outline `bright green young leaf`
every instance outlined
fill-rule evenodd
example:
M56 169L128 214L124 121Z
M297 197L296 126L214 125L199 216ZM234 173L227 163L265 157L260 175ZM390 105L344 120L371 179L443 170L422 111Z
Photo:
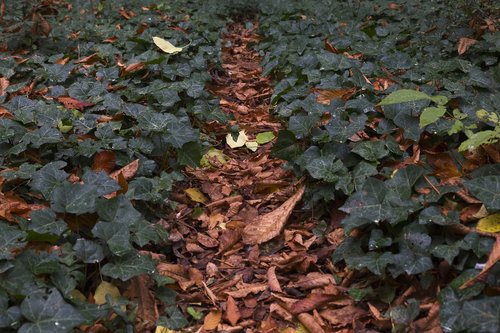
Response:
M459 146L458 150L462 152L468 150L473 150L484 144L489 144L497 142L500 140L500 128L495 130L486 130L475 133L466 140Z
M430 100L431 96L419 91L406 89L402 89L391 93L383 99L381 101L378 105L382 106L384 105L388 105L408 102L412 102L420 100Z
M275 137L274 133L271 131L266 132L258 133L256 136L256 142L261 145L272 141Z
M426 126L435 122L446 113L446 108L443 106L439 106L437 107L428 107L424 109L420 116L420 127L423 128Z

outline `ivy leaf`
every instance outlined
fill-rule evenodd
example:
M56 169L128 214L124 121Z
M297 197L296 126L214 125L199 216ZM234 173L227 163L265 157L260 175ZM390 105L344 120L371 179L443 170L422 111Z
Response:
M293 116L289 118L288 129L296 135L300 135L305 136L309 134L312 128L314 128L319 120L319 116L307 115L303 116L299 115L297 116Z
M53 190L57 187L61 186L67 178L68 174L63 170L60 169L64 168L67 164L67 163L63 161L57 161L46 164L41 169L34 173L31 183L31 188L43 194L46 199L50 198Z
M300 154L301 150L293 132L286 130L281 130L278 134L277 140L274 145L272 149L272 156L280 158L287 160L292 160L296 158Z
M360 269L362 268L366 268L376 275L383 275L386 267L394 261L394 255L389 252L380 253L376 252L368 252L361 256L355 257L345 257L346 263L352 268Z
M27 229L35 232L39 234L53 234L59 236L65 231L67 230L67 224L63 221L56 218L56 214L50 209L44 209L42 210L32 211L30 215L31 219L27 224Z
M481 200L488 210L500 210L500 176L494 175L496 176L488 176L476 178L475 179L464 182L465 187L476 197Z
M363 157L366 160L375 162L380 160L389 154L388 150L385 146L385 141L362 141L364 142L357 143L351 151Z
M150 257L141 255L134 253L128 255L120 258L116 258L113 263L108 263L102 267L101 273L106 276L124 281L126 281L135 276L143 274L151 274L155 272L156 268L154 263Z
M2 221L0 221L0 260L9 259L15 258L14 257L13 251L25 247L26 242L21 241L26 238L26 233L13 226L9 225Z
M73 247L76 256L85 263L98 263L104 259L104 254L102 246L93 241L84 239L79 237Z
M96 187L96 195L101 196L112 193L121 189L120 185L104 171L96 172L88 170L83 174L82 179L85 184L91 185Z
M23 316L31 322L23 324L18 331L21 333L58 333L71 332L76 327L84 323L84 318L74 307L65 302L58 290L52 287L47 295L43 293L37 293L29 295L25 298L21 304L21 311Z
M378 105L381 106L408 102L412 102L420 100L431 100L431 96L430 96L425 93L418 91L407 89L402 89L393 92L383 99L381 101Z
M96 209L96 199L98 195L96 186L87 184L71 183L67 182L53 190L51 201L51 207L55 212L76 214L93 213Z
M122 256L129 253L133 251L133 247L130 243L130 237L129 228L121 223L115 222L103 222L99 222L93 227L92 232L93 235L105 241L112 253L118 256Z
M500 332L500 297L498 296L482 299L469 301L464 303L462 310L463 316L467 318L464 323L465 331L472 332Z
M157 323L158 326L163 326L173 330L178 330L184 328L189 323L177 306L170 306L165 309L165 316L160 317Z
M171 122L166 125L167 133L167 141L171 144L176 148L181 148L185 144L192 141L197 141L199 136L198 131L193 129L189 123L184 121L177 121L175 122Z
M331 155L327 155L319 158L314 159L307 164L306 163L306 168L309 172L312 177L316 179L320 179L325 181L334 183L338 180L341 174L347 173L347 169L343 165L342 161L336 160L335 156Z
M386 218L386 213L385 208L383 205L384 200L387 193L387 188L383 182L375 178L368 178L363 185L362 190L356 191L353 195L349 197L345 203L340 209L346 213L378 223L379 222Z

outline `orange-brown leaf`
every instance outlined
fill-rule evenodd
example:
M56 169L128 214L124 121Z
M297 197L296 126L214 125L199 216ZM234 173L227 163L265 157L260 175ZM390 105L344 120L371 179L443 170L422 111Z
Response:
M215 310L209 313L205 316L204 321L203 328L206 330L215 330L219 324L221 320L222 315L221 311Z
M267 214L259 216L253 221L245 227L242 234L244 243L252 245L263 243L279 235L284 227L295 206L301 199L305 191L305 187L301 186L296 193L275 210Z
M477 43L477 40L471 38L465 37L463 37L459 39L459 40L457 48L458 50L458 54L461 55L465 53L473 44Z
M464 289L471 286L477 282L482 280L486 277L488 273L495 265L500 259L500 235L497 234L495 243L491 251L487 261L484 267L480 273L475 277L467 281L459 287L460 289Z
M227 304L226 314L228 321L232 324L230 325L235 326L241 317L241 315L238 307L236 302L233 297L229 296L228 295Z
M0 96L4 95L6 93L5 89L6 90L10 84L9 80L3 77L0 77Z
M121 173L126 180L128 180L135 176L139 166L139 159L136 159L127 165L118 170L114 172L110 175L114 180L118 180L118 175Z
M83 102L71 97L58 97L57 100L62 103L63 103L66 108L67 109L71 110L72 109L76 109L82 111L87 107L95 105L93 103Z
M344 89L313 89L313 92L317 93L317 102L323 104L329 105L332 99L341 99L345 101L347 100L353 95L357 92L357 88L348 88Z

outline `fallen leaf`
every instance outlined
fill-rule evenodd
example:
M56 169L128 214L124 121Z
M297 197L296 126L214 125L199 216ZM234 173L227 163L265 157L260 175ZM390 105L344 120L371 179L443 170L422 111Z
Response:
M306 327L309 332L320 333L325 333L325 331L312 315L305 313L301 313L297 317L302 324Z
M252 151L257 151L258 147L258 146L257 142L251 141L247 141L245 144L246 147Z
M162 38L158 37L153 37L153 41L157 47L158 46L163 52L170 54L175 54L181 52L183 49L183 47L177 47L172 44L168 41Z
M0 77L0 96L6 94L6 90L10 84L9 80L3 77Z
M256 136L256 142L261 145L272 141L275 137L274 133L272 131L268 131L266 132L258 133Z
M102 281L98 286L95 291L94 296L95 304L101 305L106 303L106 295L108 294L115 300L119 297L121 296L119 289L114 285L111 283L106 281Z
M330 284L335 284L335 280L331 274L326 274L318 272L312 272L304 276L300 277L297 281L290 284L290 287L306 289L310 289L324 286Z
M175 333L175 331L169 329L169 328L162 326L157 326L155 330L155 333Z
M477 40L471 38L465 37L463 37L459 39L457 50L458 48L458 54L461 55L465 53L473 44L477 43Z
M82 111L87 107L93 106L94 104L93 103L83 102L71 97L66 97L62 96L64 97L58 97L57 100L61 103L69 110L76 109L80 111Z
M241 315L236 302L233 297L229 296L228 295L227 304L226 313L228 321L230 322L232 326L236 326L237 323L241 317Z
M482 280L486 277L488 273L495 265L500 259L500 235L497 235L495 243L491 251L487 261L483 269L478 275L462 284L459 289L464 289L469 287L473 285L477 282Z
M214 310L209 313L205 316L204 321L203 328L206 330L215 330L219 324L221 320L222 315L222 311Z
M278 280L276 276L275 269L276 271L276 266L273 266L269 268L267 272L267 278L269 286L269 289L273 292L282 292L282 290Z
M296 193L275 210L267 214L259 216L244 228L242 234L244 243L252 245L263 243L279 235L284 227L295 206L301 199L304 193L305 187L301 186Z
M345 101L347 100L353 95L357 92L357 88L348 88L344 89L313 89L313 92L317 93L317 102L323 104L329 105L332 99L341 99Z
M299 300L292 305L290 309L290 312L295 315L305 312L320 308L326 304L330 301L338 297L337 295L332 295L320 293L311 293L306 296L306 298Z
M200 203L206 203L208 199L206 197L199 189L195 188L187 188L189 189L185 189L184 191L189 197L192 201Z
M236 148L243 147L246 143L248 140L248 138L243 129L242 131L240 131L236 141L233 138L232 134L230 133L229 132L226 136L226 142L230 148Z
M159 314L155 298L150 288L151 280L147 275L141 275L139 276L133 277L125 294L128 298L133 299L137 302L136 323L135 328L139 331L145 331L153 328L159 317Z
M92 166L92 170L97 171L104 171L109 174L113 171L116 165L116 156L114 152L110 151L101 151L95 154Z
M480 219L476 227L477 230L487 232L496 233L500 232L500 213L495 213L497 214L492 214L483 218Z
M237 290L231 291L225 291L225 295L226 294L235 298L241 298L245 297L250 294L253 294L264 291L268 288L267 284L261 283L248 284L246 283L239 283L237 286Z
M128 180L135 176L136 173L139 167L139 159L137 159L118 170L112 173L110 176L112 178L116 181L118 181L118 175L121 173L126 180Z

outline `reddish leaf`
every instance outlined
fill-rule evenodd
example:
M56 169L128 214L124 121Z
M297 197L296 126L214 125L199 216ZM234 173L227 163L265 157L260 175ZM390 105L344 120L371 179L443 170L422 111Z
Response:
M353 95L357 92L357 88L347 88L345 89L313 89L313 92L317 93L317 102L322 104L326 104L329 105L332 99L341 99L345 101L347 100Z
M92 166L93 171L102 171L100 170L107 172L108 174L112 172L114 169L116 165L116 156L114 152L110 151L102 151L95 154Z
M94 104L93 103L83 102L78 100L71 97L58 97L57 100L62 103L63 103L67 110L76 109L82 111L87 107L93 106Z
M461 55L465 53L473 44L477 43L477 40L471 38L465 37L463 37L459 39L459 40L457 48L458 50L458 54Z
M121 173L126 180L128 180L135 176L139 166L139 159L136 159L127 165L118 170L114 172L110 175L112 179L118 180L118 175Z

